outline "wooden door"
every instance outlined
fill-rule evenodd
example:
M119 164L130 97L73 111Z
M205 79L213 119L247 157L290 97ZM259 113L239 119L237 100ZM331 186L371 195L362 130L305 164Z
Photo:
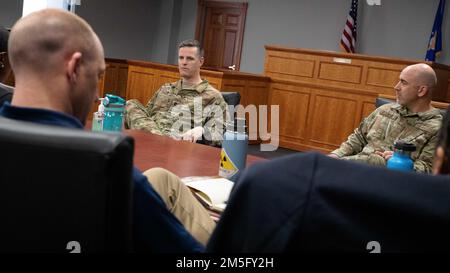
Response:
M240 70L240 63L246 14L248 3L236 3L202 0L198 0L198 6L196 35L196 39L200 41L205 50L205 59L204 68L216 68L236 70Z

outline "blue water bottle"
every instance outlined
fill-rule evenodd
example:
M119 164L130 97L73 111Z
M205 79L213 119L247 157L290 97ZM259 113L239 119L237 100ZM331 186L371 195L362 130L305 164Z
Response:
M387 161L387 168L392 169L404 171L413 171L414 169L414 163L412 159L411 158L411 153L415 151L416 149L415 145L404 141L403 140L399 140L394 143L394 153L392 157Z
M245 118L237 118L236 121L227 121L226 126L226 131L222 142L222 146L220 158L219 176L223 177L235 182L239 172L245 168L246 164L246 160L248 145L248 136L246 132Z
M122 131L123 125L123 121L125 109L125 100L120 97L115 95L107 94L102 102L105 108L104 109L103 131L111 131L118 132Z

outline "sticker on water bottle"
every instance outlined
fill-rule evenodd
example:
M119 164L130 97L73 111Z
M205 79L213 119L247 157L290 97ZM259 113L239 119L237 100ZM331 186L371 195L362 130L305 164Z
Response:
M238 169L233 162L224 149L221 150L220 163L219 172L219 176L226 178L230 178L238 172Z

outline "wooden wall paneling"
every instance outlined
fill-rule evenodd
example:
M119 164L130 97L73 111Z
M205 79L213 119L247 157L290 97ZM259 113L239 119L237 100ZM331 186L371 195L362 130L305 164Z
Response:
M273 84L270 91L270 105L279 105L280 116L279 127L280 140L284 140L294 142L301 140L305 141L307 136L307 128L308 112L311 94L310 90L308 88L304 88L282 84Z
M246 81L245 93L246 97L245 101L246 105L250 104L259 105L268 105L268 99L269 83L267 82L254 81L248 80L250 81Z
M100 78L98 84L98 92L99 98L103 97L104 96L105 84L105 73L103 73Z
M244 80L228 79L224 79L222 82L222 87L220 91L225 92L238 92L241 96L240 104L246 107L247 103L246 85L246 81Z
M359 124L363 117L373 110L376 95L360 90L345 93L346 89L329 87L312 84L304 84L296 82L280 81L275 80L271 85L270 89L269 104L273 105L280 104L280 146L293 149L302 150L314 150L324 152L329 152L338 147Z
M373 111L375 98L373 95L367 95L343 94L337 91L312 89L312 95L310 107L310 113L308 123L308 145L319 148L323 151L329 152L339 147L342 142L346 140L349 135L358 127L362 119Z
M118 77L118 63L108 62L106 65L106 69L104 75L104 89L107 93L111 93L116 89Z
M244 98L243 105L247 106L250 105L254 105L257 110L257 132L250 131L251 128L249 128L249 133L255 133L257 136L257 140L254 142L261 142L261 133L265 132L269 133L270 127L271 118L270 113L270 106L268 103L268 87L269 83L265 81L247 80L244 82L246 83L244 93ZM260 131L260 119L262 114L260 110L261 105L267 108L267 114L264 118L266 119L267 127L264 131ZM263 137L265 139L267 138Z
M265 117L268 124L267 127L268 127L265 131L269 133L270 127L271 116L270 115L270 106L268 103L269 90L268 87L268 82L260 81L255 81L250 80L246 81L245 94L245 99L244 101L245 105L254 105L257 109L258 119L257 130L258 142L260 142L261 133L262 133L259 126L262 113L260 111L260 106L267 106L267 116Z
M313 78L314 74L315 66L315 60L307 56L303 56L299 54L293 53L288 53L273 51L268 50L266 54L265 69L265 75L276 78L280 78L290 80L297 80L305 78Z
M125 99L126 99L126 93L128 78L128 65L124 64L120 64L118 67L118 78L116 87L117 93L119 96Z
M450 102L450 94L448 91L449 87L448 82L450 78L450 72L447 66L439 64L433 63L435 64L432 64L433 69L435 70L438 81L437 82L437 86L433 93L432 99L436 101L443 101Z
M126 98L126 91L128 76L128 64L123 60L110 59L106 59L106 64L104 90L105 93L117 95L123 98Z
M360 84L361 82L363 66L359 65L347 64L341 64L329 62L321 61L319 67L319 73L318 78L320 79L340 82L345 83L349 83Z
M310 141L321 146L329 147L338 146L348 135L354 128L354 121L357 111L358 104L354 98L344 98L339 94L320 94L320 92L314 92L314 101L311 106L310 127Z
M156 90L155 90L157 83L157 75L154 70L149 68L130 65L129 68L128 73L127 96L126 94L127 99L136 99L144 105L146 105L149 99L152 97Z

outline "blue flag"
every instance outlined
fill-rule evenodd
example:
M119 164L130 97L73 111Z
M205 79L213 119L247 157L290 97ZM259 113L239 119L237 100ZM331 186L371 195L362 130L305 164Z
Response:
M428 44L428 46L425 58L426 61L433 61L434 63L437 54L442 50L442 37L441 28L444 14L445 6L445 0L440 0L440 1L436 14L435 19L430 37Z

